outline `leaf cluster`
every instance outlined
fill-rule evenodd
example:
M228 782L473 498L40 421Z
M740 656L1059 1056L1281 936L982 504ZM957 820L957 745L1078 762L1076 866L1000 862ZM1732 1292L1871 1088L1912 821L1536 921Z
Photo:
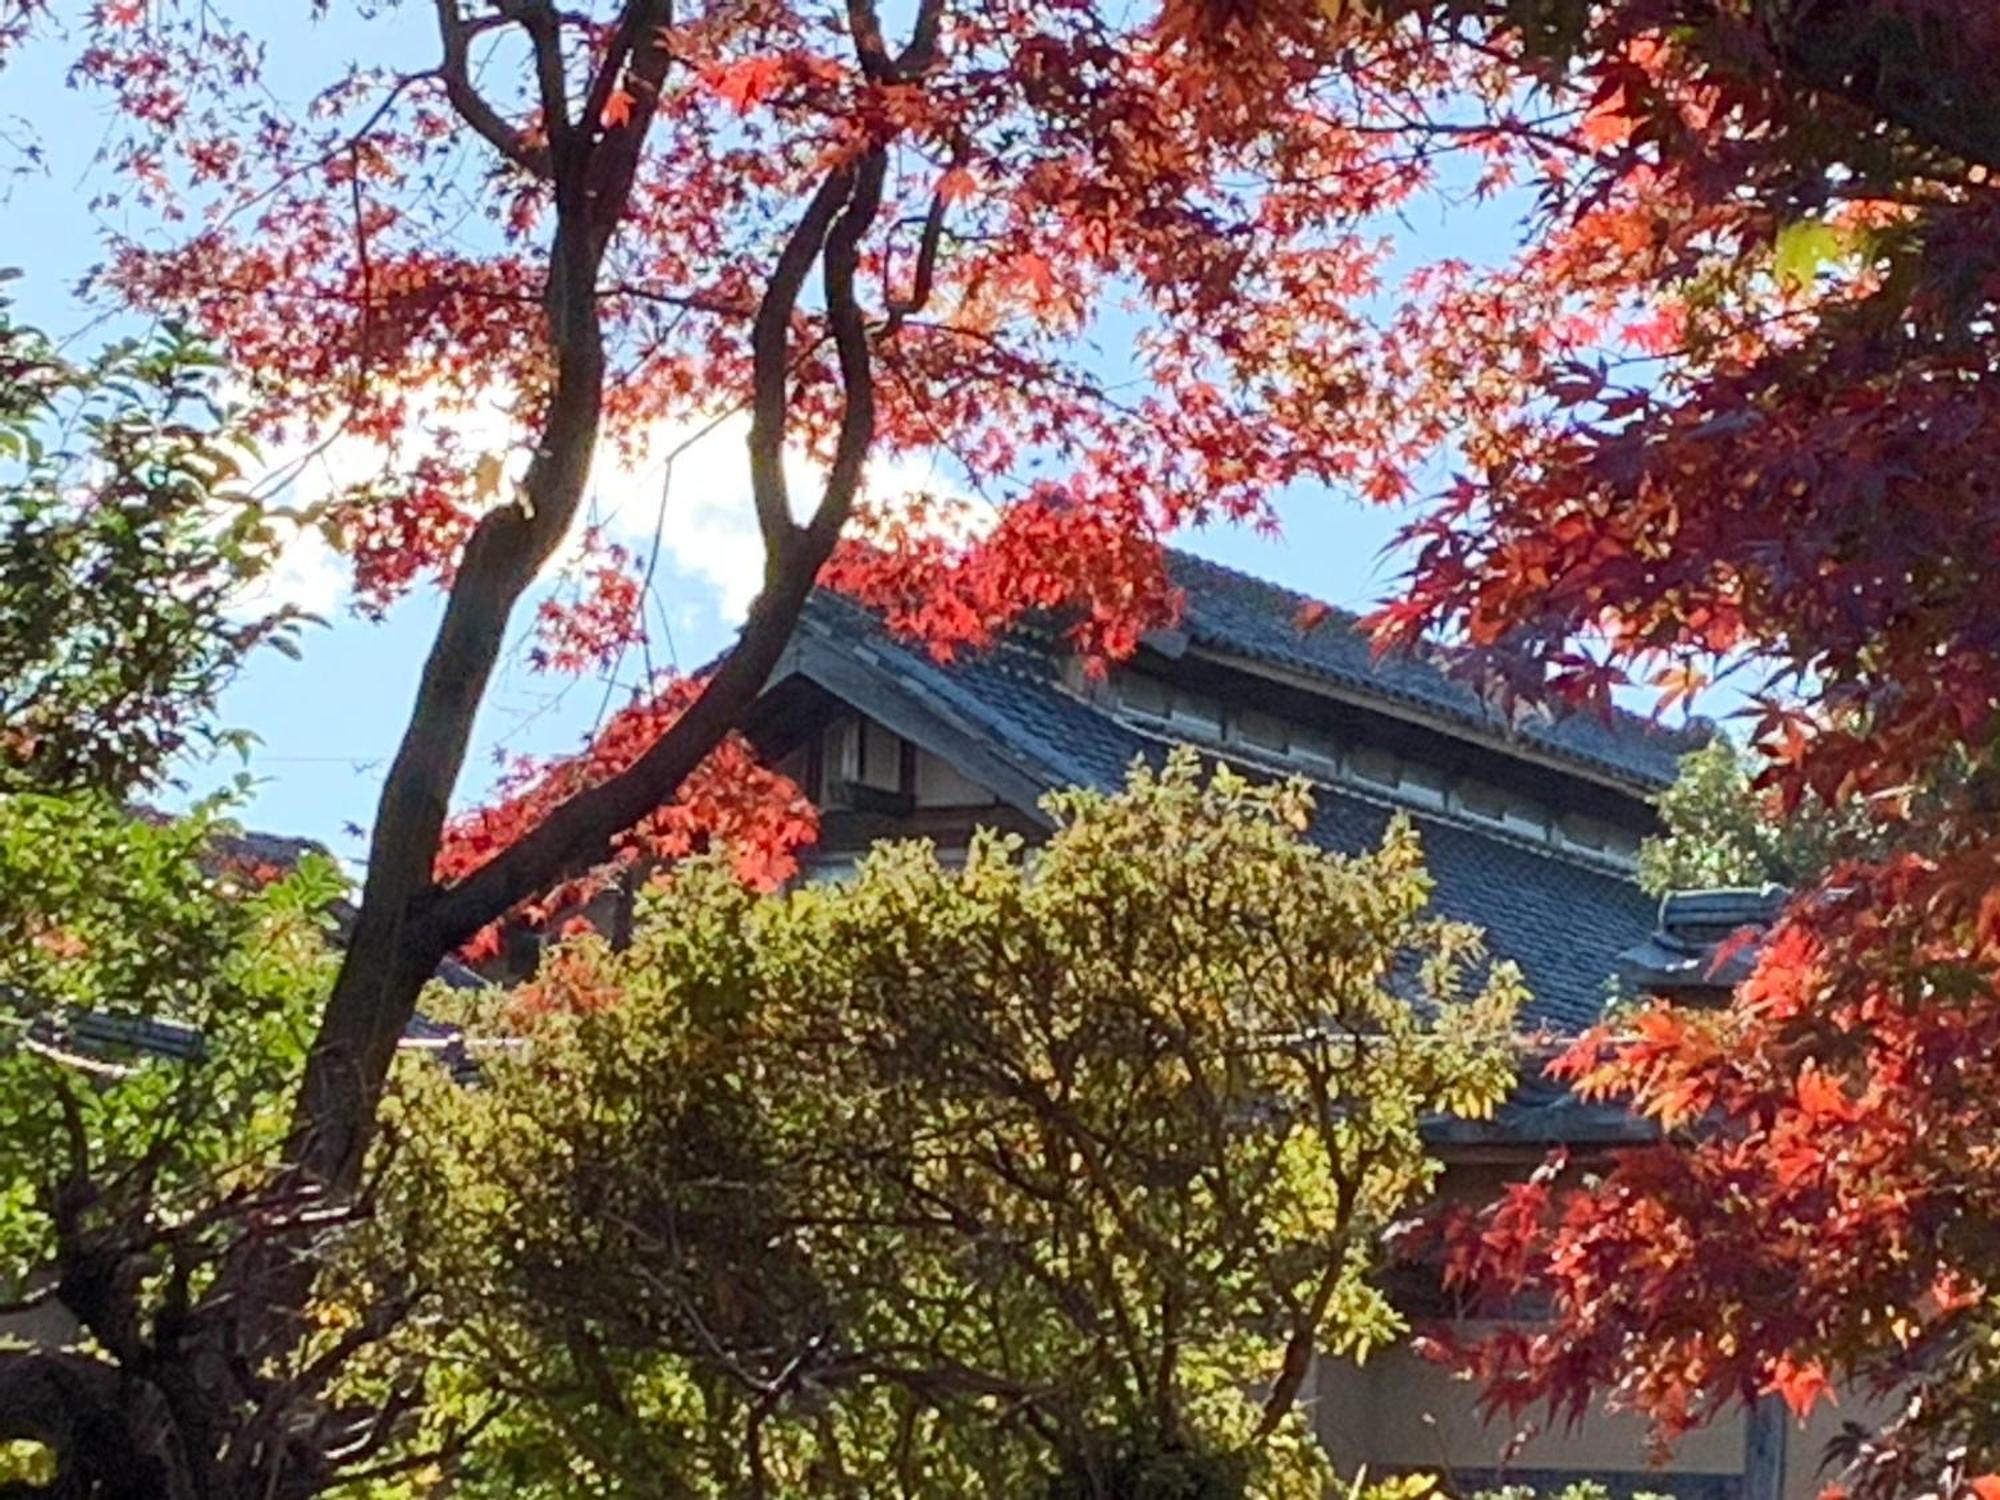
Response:
M1758 767L1736 743L1721 735L1682 758L1678 780L1660 796L1656 805L1664 832L1641 843L1638 874L1641 885L1655 896L1676 890L1775 885L1798 889L1812 885L1841 858L1858 857L1879 845L1880 837L1858 807L1833 811L1817 798L1807 799L1789 815L1781 815L1755 785Z
M1077 790L1050 800L1056 830L1042 849L982 833L958 865L925 844L882 846L849 882L757 898L717 869L687 868L647 900L629 949L578 936L555 951L531 988L476 1024L506 1038L475 1092L433 1087L400 1132L423 1159L406 1210L443 1291L440 1414L499 1399L508 1407L456 1476L475 1493L1317 1495L1327 1476L1295 1403L1313 1351L1367 1352L1402 1328L1371 1276L1380 1235L1435 1179L1417 1127L1428 1114L1489 1112L1511 1083L1507 1039L1521 987L1509 969L1484 966L1476 933L1434 918L1415 833L1399 823L1378 850L1347 858L1308 842L1305 788L1256 786L1183 757L1112 796Z
M135 1336L169 1290L176 1264L192 1271L227 1225L224 1206L269 1163L289 1124L285 1093L303 1060L311 1019L331 977L323 914L343 883L330 861L313 857L277 880L232 867L216 858L217 809L172 822L138 818L105 798L18 794L0 799L0 1297L55 1291L101 1344L115 1343L112 1327Z
M86 365L70 364L37 332L14 321L0 298L0 792L103 789L118 793L157 783L185 749L241 741L210 726L209 712L247 653L263 642L295 652L296 611L249 609L243 592L275 562L280 537L264 507L240 482L257 453L222 397L220 363L200 343L171 326L144 340L117 344Z

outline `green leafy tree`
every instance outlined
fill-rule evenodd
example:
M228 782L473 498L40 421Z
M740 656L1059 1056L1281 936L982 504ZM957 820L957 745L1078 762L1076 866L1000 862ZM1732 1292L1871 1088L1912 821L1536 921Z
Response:
M264 641L289 649L301 616L289 609L246 611L244 588L273 564L281 538L265 508L238 482L254 451L219 394L220 371L212 353L174 329L115 346L85 366L68 363L39 334L15 322L0 298L0 792L102 789L120 792L156 783L179 751L228 739L211 728L210 711L245 655Z
M1757 764L1736 742L1719 734L1705 746L1683 757L1677 782L1659 797L1657 808L1665 832L1642 843L1639 860L1639 882L1656 896L1678 889L1779 885L1797 889L1815 882L1839 857L1861 855L1881 839L1858 808L1837 815L1816 798L1808 798L1789 814L1782 813L1756 788Z
M10 1451L30 1474L60 1453L59 1492L106 1498L191 1494L182 1455L170 1449L173 1425L203 1421L207 1395L199 1385L134 1386L121 1372L172 1357L176 1341L195 1335L198 1297L221 1260L246 1240L315 1205L272 1195L268 1174L290 1129L289 1097L332 974L323 913L344 884L329 860L310 858L282 877L223 858L213 809L173 822L136 819L107 797L0 796L0 1305L42 1319L37 1342L0 1345L0 1441L44 1446ZM264 1372L267 1393L298 1381L297 1399L273 1403L296 1422L327 1383L304 1361L324 1351L321 1343L296 1368ZM107 1403L156 1402L156 1421L108 1424L96 1419Z
M577 935L483 1024L506 1038L476 1091L433 1086L400 1132L419 1156L395 1234L421 1250L442 1300L422 1340L450 1352L433 1367L434 1422L491 1423L454 1471L455 1494L1140 1496L1319 1496L1329 1476L1296 1400L1315 1351L1366 1352L1402 1331L1396 1311L1370 1281L1383 1233L1435 1180L1418 1125L1430 1113L1486 1114L1508 1089L1517 976L1483 961L1477 933L1432 917L1416 834L1399 822L1377 851L1342 857L1309 843L1307 790L1202 774L1190 753L1114 795L1069 791L1048 804L1059 826L1042 849L984 834L956 867L922 843L880 848L850 882L757 898L716 869L688 868L648 900L629 948Z

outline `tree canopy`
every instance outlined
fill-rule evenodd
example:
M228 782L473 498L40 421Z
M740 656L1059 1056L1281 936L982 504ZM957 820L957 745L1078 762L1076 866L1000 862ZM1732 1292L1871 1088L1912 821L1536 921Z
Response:
M1809 889L1840 861L1879 847L1879 830L1863 811L1851 807L1833 815L1817 797L1810 797L1786 814L1779 812L1770 793L1756 785L1763 764L1727 735L1719 734L1706 745L1683 757L1676 783L1660 795L1657 805L1663 832L1642 842L1638 874L1640 882L1651 894L1706 888L1782 886L1788 889Z
M65 361L45 337L15 321L0 301L0 792L129 791L155 786L187 751L223 740L212 719L216 700L248 653L261 643L295 651L296 613L284 606L256 609L248 589L276 560L279 531L244 481L256 455L240 416L222 404L217 358L181 331L166 330L140 342L115 345L85 366Z
M1520 84L1469 126L1508 143L1538 194L1537 233L1514 264L1449 280L1406 321L1411 415L1455 424L1462 475L1408 534L1417 551L1407 593L1377 617L1396 639L1439 625L1459 630L1477 665L1534 692L1599 703L1636 684L1673 703L1722 678L1750 684L1759 786L1788 820L1823 809L1867 834L1817 875L1762 946L1757 972L1721 1013L1653 1007L1584 1038L1558 1069L1589 1095L1629 1099L1672 1137L1572 1193L1525 1185L1465 1248L1467 1274L1536 1285L1557 1310L1548 1328L1493 1344L1479 1360L1501 1401L1574 1410L1604 1391L1636 1404L1672 1433L1731 1401L1776 1391L1806 1412L1840 1382L1906 1399L1901 1422L1849 1442L1853 1482L1880 1494L1990 1492L1999 1460L1988 1415L1992 1066L2000 1003L2000 833L1992 815L2000 684L1990 548L1966 540L1991 530L1995 85L1985 61L1997 13L1927 0L1847 0L1833 4L1417 0L1340 9L1348 28L1477 38ZM1286 33L1288 13L1207 7L1190 24Z
M882 845L849 881L759 898L714 865L690 867L645 899L629 948L586 934L566 940L528 987L483 1004L473 1028L505 1039L472 1091L438 1080L398 1126L422 1164L403 1187L441 1297L420 1337L439 1352L436 1425L501 1410L453 1469L457 1493L508 1494L1319 1497L1332 1476L1297 1404L1314 1354L1364 1354L1402 1332L1401 1318L1373 1282L1386 1230L1425 1197L1439 1170L1418 1132L1427 1116L1487 1116L1510 1088L1518 976L1484 961L1477 933L1432 916L1415 832L1399 822L1376 851L1337 856L1302 836L1312 808L1302 785L1256 787L1185 754L1117 794L1060 793L1046 845L982 834L955 868L926 844Z

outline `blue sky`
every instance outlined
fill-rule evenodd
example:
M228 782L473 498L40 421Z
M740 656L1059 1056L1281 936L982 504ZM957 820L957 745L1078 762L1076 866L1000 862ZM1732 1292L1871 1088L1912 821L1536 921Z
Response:
M349 859L365 847L350 830L370 824L383 772L403 726L440 604L434 590L419 591L378 624L355 616L336 595L326 561L303 555L283 587L327 612L327 626L307 631L300 662L269 653L253 662L222 704L222 720L261 737L249 766L256 786L243 820L265 830L316 837ZM99 100L66 88L64 47L39 44L12 59L0 90L0 133L20 135L20 120L33 122L45 162L0 187L0 265L23 272L12 288L21 316L82 349L130 325L104 321L74 293L109 231L148 232L149 221L107 221L91 210L92 162L107 123ZM715 482L741 468L737 434L724 431L676 465L657 583L672 641L655 637L654 656L696 665L726 645L744 593L749 518ZM1338 604L1365 607L1391 591L1398 568L1385 552L1400 516L1321 493L1299 493L1282 504L1283 534L1274 541L1237 528L1190 533L1180 540L1191 549ZM516 651L503 664L481 719L460 802L476 799L488 784L496 752L552 753L574 748L618 688L536 675ZM338 3L326 21L307 20L307 6L280 2L295 17L272 25L269 84L281 100L300 102L353 57L428 63L430 42L417 6L365 23ZM1454 209L1438 201L1397 226L1402 265L1445 254L1478 260L1506 253L1517 207L1504 202ZM602 485L592 504L635 541L651 531L659 501L660 472L643 470ZM192 787L214 786L242 769L234 762L187 768Z

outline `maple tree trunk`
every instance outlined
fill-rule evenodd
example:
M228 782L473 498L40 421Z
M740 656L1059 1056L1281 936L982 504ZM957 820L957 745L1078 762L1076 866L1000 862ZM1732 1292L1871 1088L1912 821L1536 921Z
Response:
M766 582L735 646L685 713L632 766L560 806L529 834L451 887L437 885L432 870L476 712L501 649L512 607L565 536L581 499L598 439L605 365L595 279L631 181L637 139L624 158L606 157L607 143L580 154L570 133L557 131L550 151L559 220L545 300L558 374L520 500L483 518L466 547L398 754L385 781L357 920L309 1057L298 1100L290 1177L338 1201L355 1190L400 1037L439 961L474 932L567 875L608 858L619 836L667 800L740 721L775 665L851 507L876 424L868 334L854 291L861 239L879 209L888 155L879 145L829 172L787 240L759 306L755 327L750 468L767 557ZM781 463L789 398L791 321L814 263L822 262L828 321L844 381L846 405L824 491L809 524L792 521ZM312 1258L260 1241L229 1267L236 1303L255 1311L223 1319L218 1335L259 1360L294 1345L314 1281ZM636 0L626 11L636 37L656 29L662 5ZM644 80L647 65L635 60L626 75ZM643 132L643 113L623 128Z
M512 606L569 530L596 451L605 357L594 287L598 258L583 227L567 214L556 236L546 300L557 365L556 385L519 501L484 517L469 543L421 679L417 699L380 800L359 916L310 1058L299 1104L299 1166L313 1178L338 1190L352 1185L387 1072L421 988L446 952L421 912L432 891L432 868L477 711L501 649Z

